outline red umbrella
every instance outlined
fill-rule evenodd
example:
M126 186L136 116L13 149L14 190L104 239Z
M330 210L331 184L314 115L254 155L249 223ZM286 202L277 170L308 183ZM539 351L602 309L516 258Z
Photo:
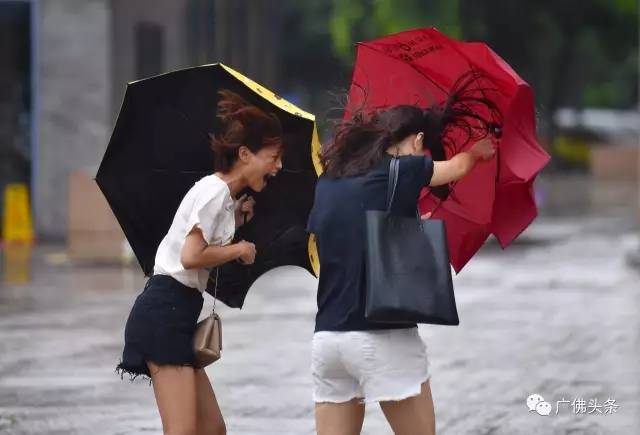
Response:
M491 233L495 234L503 248L513 241L531 222L538 213L532 193L533 180L549 160L549 156L538 144L535 133L534 99L532 89L511 67L485 44L460 42L450 38L432 28L408 31L357 44L357 56L345 118L358 109L369 111L399 104L413 104L424 107L445 102L456 80L473 69L483 77L478 85L478 92L492 92L488 96L502 112L502 119L495 121L501 125L501 137L498 150L498 158L478 164L468 176L456 183L450 195L443 201L428 189L423 190L419 204L422 213L433 211L433 218L445 220L447 224L450 261L457 273L479 249ZM456 139L456 131L451 131L449 139L454 146L445 148L446 159L472 146L471 142Z
M498 185L491 228L491 232L495 235L501 246L505 248L534 220L537 215L537 210L533 186L534 178L525 183L510 183Z

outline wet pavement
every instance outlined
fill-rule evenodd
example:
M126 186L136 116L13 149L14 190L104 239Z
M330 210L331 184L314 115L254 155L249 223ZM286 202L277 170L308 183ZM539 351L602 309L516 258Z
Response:
M626 264L625 255L639 242L631 212L585 217L540 218L512 248L502 252L495 243L488 243L454 281L461 323L458 327L420 326L420 332L428 346L439 435L636 434L640 425L640 291L640 272ZM145 281L136 267L78 265L66 262L60 246L43 246L29 252L3 252L3 283L0 289L0 434L87 434L98 435L162 433L151 388L147 382L122 380L113 372L121 353L123 328L131 304ZM315 305L315 279L302 269L284 268L268 273L254 286L242 311L221 308L225 329L223 359L208 369L231 435L268 434L312 434L314 430L309 351ZM391 434L379 408L369 407L363 434ZM535 392L551 405L551 415L544 416L527 409L526 398ZM610 408L588 407L594 399L601 406L609 399ZM20 267L30 255L29 269ZM212 300L207 297L205 313Z

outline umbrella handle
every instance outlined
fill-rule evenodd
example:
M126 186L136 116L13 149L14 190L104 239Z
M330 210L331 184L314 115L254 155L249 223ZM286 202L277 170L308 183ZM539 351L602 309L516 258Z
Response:
M243 225L247 225L246 224L248 220L248 212L244 212L243 215ZM236 258L236 262L243 265L247 266L249 265L245 263L238 258L237 260Z
M492 135L497 139L500 139L502 136L502 130L501 126L497 123L490 123L489 127Z

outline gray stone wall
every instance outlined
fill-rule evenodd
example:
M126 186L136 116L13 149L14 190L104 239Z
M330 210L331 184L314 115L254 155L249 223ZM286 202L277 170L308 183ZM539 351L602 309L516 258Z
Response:
M113 80L113 89L111 95L112 118L114 122L120 109L127 83L144 77L138 76L136 69L136 61L138 57L135 34L135 27L138 22L151 23L158 26L162 29L162 56L163 61L159 71L151 73L156 74L190 66L187 59L186 32L185 26L186 16L186 0L159 1L155 0L112 0L113 7L111 26L113 44L111 48L111 68Z
M110 0L40 0L38 7L38 50L39 58L35 70L38 75L39 108L37 115L39 120L38 145L37 153L33 157L35 175L33 188L35 224L38 236L42 239L62 239L67 231L68 177L73 170L97 165L106 147L111 127L110 99L111 95L110 58Z
M34 177L32 190L36 231L39 239L62 239L67 235L68 183L69 174L88 167L94 173L107 145L111 131L119 110L127 82L141 78L141 58L152 56L150 63L156 71L143 73L153 74L217 60L226 62L267 86L274 86L277 65L274 24L275 11L272 3L259 0L38 0L38 7L38 59L36 64L38 105L35 109L38 126L38 146L32 158ZM160 48L158 58L140 42L140 25L157 32L152 37Z

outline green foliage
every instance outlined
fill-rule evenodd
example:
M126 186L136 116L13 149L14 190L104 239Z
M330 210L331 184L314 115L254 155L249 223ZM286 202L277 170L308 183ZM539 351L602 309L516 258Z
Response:
M565 106L579 107L594 106L617 108L634 108L638 99L638 3L634 0L511 0L507 2L499 0L460 0L460 18L464 39L472 39L485 41L520 73L535 89L540 118L541 134L551 141L555 134L552 116L558 107Z
M386 35L414 28L435 26L452 37L460 37L460 29L458 23L458 0L332 0L332 8L330 22L331 35L335 51L345 64L350 64L353 60L355 42L372 39Z
M288 87L309 90L313 104L309 107L320 112L330 106L326 91L347 87L354 58L356 42L375 38L413 28L434 26L453 38L486 42L519 72L535 89L542 134L552 138L555 133L551 116L559 106L595 106L617 108L634 108L638 100L638 0L310 0L285 2L282 50Z

